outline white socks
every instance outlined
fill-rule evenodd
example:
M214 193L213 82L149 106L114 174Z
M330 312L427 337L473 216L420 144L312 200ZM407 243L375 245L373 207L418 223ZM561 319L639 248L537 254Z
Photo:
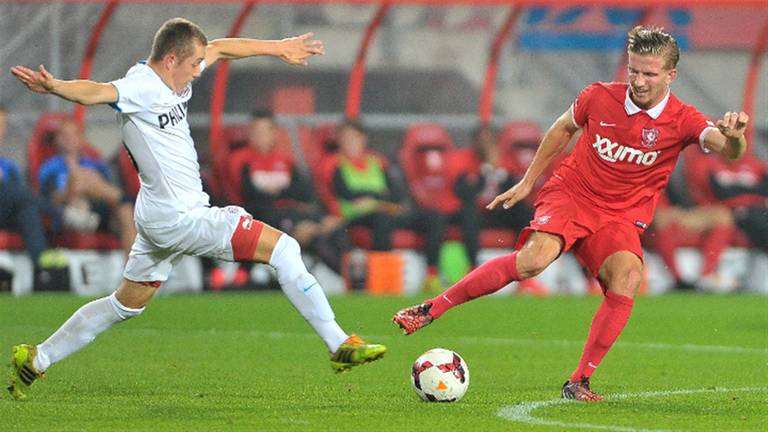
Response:
M300 247L297 241L287 234L283 234L278 240L273 250L269 263L277 272L278 281L283 291L294 306L309 323L326 344L331 352L335 352L348 336L335 321L335 316L322 289L315 278L308 272L301 258Z
M41 344L37 346L38 351L34 361L34 366L39 372L43 372L51 365L59 361L87 345L98 335L116 323L140 314L145 308L135 309L126 307L120 304L114 293L109 296L95 300L83 306L74 313L57 331Z
M299 244L290 236L283 234L279 239L272 253L269 264L276 269L279 283L282 289L292 304L309 323L326 344L331 352L335 352L348 336L335 321L335 317L322 289L315 278L307 270L301 257ZM136 309L126 307L119 302L114 293L109 296L92 301L78 309L53 335L37 346L38 352L33 364L39 372L44 372L48 367L86 346L98 335L116 323L135 316L143 312L144 308Z

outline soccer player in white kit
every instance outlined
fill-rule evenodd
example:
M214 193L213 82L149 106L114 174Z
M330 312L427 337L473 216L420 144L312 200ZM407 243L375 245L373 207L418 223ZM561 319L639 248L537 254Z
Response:
M322 289L304 265L295 239L253 218L240 207L209 207L209 196L203 192L196 152L187 120L187 105L192 93L191 82L219 59L234 59L262 55L276 56L288 64L306 65L308 57L325 54L322 42L312 39L312 33L276 41L235 38L218 39L209 42L197 25L183 18L174 18L164 23L155 35L149 60L135 64L123 78L107 83L79 80L57 80L41 65L37 71L21 66L12 67L11 72L33 92L53 94L70 101L86 105L109 104L117 111L123 139L139 172L141 186L135 208L137 234L123 274L124 280L114 293L81 306L49 339L36 346L24 344L13 347L9 391L17 400L26 398L26 389L53 364L82 348L112 325L140 314L182 255L204 256L226 260L267 263L276 269L278 280L286 296L326 344L331 354L331 367L338 372L381 358L387 349L383 345L369 344L356 335L349 335L340 328Z

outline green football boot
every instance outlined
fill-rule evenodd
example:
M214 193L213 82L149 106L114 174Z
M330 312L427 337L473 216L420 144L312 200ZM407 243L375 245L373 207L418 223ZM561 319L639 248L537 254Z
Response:
M377 360L383 356L387 350L386 346L377 344L369 344L357 335L350 335L331 356L331 367L336 373L345 372L353 367Z
M37 354L37 350L36 346L25 344L21 344L13 347L11 352L13 353L10 366L9 384L7 388L13 398L20 400L24 400L27 398L26 391L37 379L43 378L44 374L38 371L34 366L33 361Z

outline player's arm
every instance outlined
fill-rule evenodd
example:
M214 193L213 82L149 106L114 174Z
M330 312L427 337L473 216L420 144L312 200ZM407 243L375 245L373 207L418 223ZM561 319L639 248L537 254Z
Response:
M704 148L717 152L729 159L734 160L739 158L744 154L747 144L744 134L750 117L744 112L728 112L716 123L717 129L712 128L708 130L703 140L703 144Z
M226 38L213 40L207 45L205 57L206 65L210 66L220 59L238 59L247 57L267 55L277 57L289 64L298 65L308 65L307 58L316 55L323 55L325 51L321 41L312 39L315 35L310 32L299 36L277 40L262 40L243 38Z
M579 130L573 119L572 110L570 108L557 119L545 134L533 159L522 179L510 189L494 198L492 202L485 207L491 211L501 203L506 210L529 195L539 177L568 144L572 137Z
M34 92L44 94L48 93L56 95L69 101L86 105L103 104L116 102L118 98L118 93L114 86L110 84L84 80L61 80L57 79L41 65L37 71L21 66L16 66L11 69L12 74L24 84L29 89Z

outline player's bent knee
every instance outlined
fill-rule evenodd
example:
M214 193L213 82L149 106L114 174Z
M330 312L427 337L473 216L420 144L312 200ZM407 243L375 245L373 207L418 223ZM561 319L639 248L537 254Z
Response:
M563 246L562 239L552 234L538 232L534 232L528 239L525 244L519 251L517 257L517 267L520 277L525 279L536 276L545 270L559 255Z
M295 255L301 255L301 247L298 241L293 237L289 235L284 233L281 237L279 241L283 244L283 249L284 253L289 253Z
M642 271L634 268L629 270L627 275L626 282L626 289L634 295L637 291L641 284L644 276Z
M145 307L136 308L132 308L124 305L117 299L117 293L115 292L109 296L109 301L115 312L122 320L126 320L136 316L140 314L144 311Z
M640 287L643 277L643 271L633 268L631 268L615 273L608 283L608 289L618 294L632 298Z
M552 260L548 259L548 257L535 254L529 254L520 252L522 253L518 253L517 266L518 271L521 278L527 278L534 277L541 273L548 267Z

